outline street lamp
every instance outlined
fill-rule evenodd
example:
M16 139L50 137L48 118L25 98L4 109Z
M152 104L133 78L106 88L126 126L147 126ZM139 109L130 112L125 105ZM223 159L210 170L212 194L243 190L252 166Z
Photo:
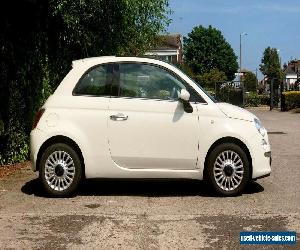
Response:
M238 73L241 73L242 67L242 36L244 36L249 35L247 33L243 32L244 33L240 33L240 66L239 64L240 68L239 66L240 72Z
M241 79L242 63L242 36L244 36L248 35L247 33L243 32L244 33L240 33L240 55L239 60L240 58L239 71L239 81L241 85ZM243 83L242 87L243 101L243 107L245 104L245 87Z
M282 97L283 98L282 92L284 91L284 83L282 79L281 78L279 87L280 95L279 104L281 108L281 110L283 110L283 106L282 105L283 101ZM279 58L280 70L282 70L281 63L280 49L277 49L278 56Z
M278 57L279 57L280 69L281 67L281 62L280 49L277 49Z

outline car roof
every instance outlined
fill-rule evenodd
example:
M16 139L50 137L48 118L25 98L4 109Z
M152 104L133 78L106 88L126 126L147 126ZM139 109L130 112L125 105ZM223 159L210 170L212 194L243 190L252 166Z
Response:
M168 64L168 63L155 59L154 59L147 57L136 57L108 56L101 56L99 57L93 57L76 60L75 59L72 63L72 67L83 66L83 65L87 66L87 65L91 66L104 63L113 62L122 62L126 61L130 62L145 62L159 64Z

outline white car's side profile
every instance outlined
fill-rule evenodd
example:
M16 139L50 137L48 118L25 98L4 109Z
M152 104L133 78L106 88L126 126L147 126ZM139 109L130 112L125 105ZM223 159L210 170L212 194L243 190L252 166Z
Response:
M211 97L195 82L174 66L158 60L146 58L109 56L90 58L74 61L71 69L53 94L48 99L36 116L31 134L31 153L32 169L39 172L42 183L48 193L57 197L64 197L74 192L82 178L172 178L207 179L215 190L223 195L235 195L241 192L249 180L264 177L270 175L271 153L268 137L258 118L244 109L225 103L218 103Z

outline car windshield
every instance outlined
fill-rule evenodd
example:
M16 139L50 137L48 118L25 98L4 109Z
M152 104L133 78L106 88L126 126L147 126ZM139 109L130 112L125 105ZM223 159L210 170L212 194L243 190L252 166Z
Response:
M209 97L212 101L216 103L220 101L215 97L208 93L208 91L207 91L197 82L191 77L184 72L177 66L169 62L166 62L169 64L173 66L179 70L185 75L194 83Z

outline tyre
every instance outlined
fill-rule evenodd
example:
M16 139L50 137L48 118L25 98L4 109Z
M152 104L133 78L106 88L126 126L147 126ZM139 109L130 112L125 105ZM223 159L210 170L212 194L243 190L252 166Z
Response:
M243 189L244 189L250 178L250 164L247 156L243 149L237 145L233 143L225 143L219 145L214 148L210 154L208 159L207 172L207 176L210 183L216 192L224 196L234 196L240 194Z
M53 197L66 197L71 195L75 191L79 184L81 179L82 173L82 168L80 159L78 155L74 149L68 145L63 143L57 143L50 146L46 149L42 155L40 163L40 169L39 173L42 184L44 188L49 195Z

